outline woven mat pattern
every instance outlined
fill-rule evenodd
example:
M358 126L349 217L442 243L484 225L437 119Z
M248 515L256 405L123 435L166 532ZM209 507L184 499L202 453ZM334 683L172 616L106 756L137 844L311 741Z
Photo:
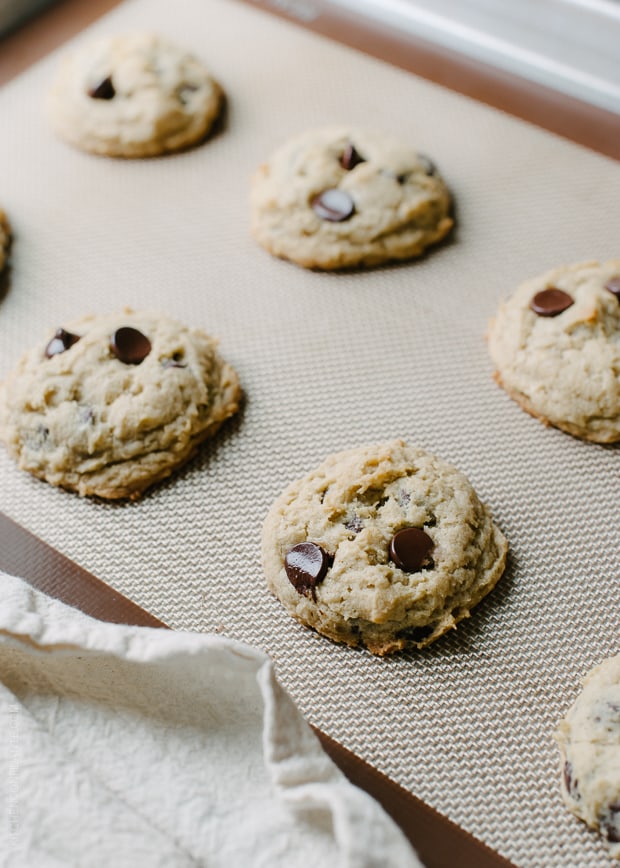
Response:
M494 385L484 340L486 324L497 304L522 279L559 263L619 256L620 165L530 126L231 0L131 0L92 28L98 33L150 27L184 43L205 59L230 96L225 128L206 145L182 155L147 161L113 161L84 155L54 139L41 108L57 57L49 57L0 92L0 201L16 229L10 285L0 304L0 377L6 374L23 351L50 329L84 313L130 306L160 309L220 336L222 354L237 367L247 396L243 412L185 470L137 503L108 505L79 499L20 473L0 451L0 509L174 628L221 632L265 648L276 659L279 675L309 720L520 866L601 868L609 863L602 844L563 809L558 792L558 759L551 735L589 667L618 650L620 519L617 449L579 442L528 417ZM291 621L264 587L259 558L260 527L270 503L288 481L302 475L332 452L397 436L424 446L465 471L511 543L508 571L495 591L458 630L425 651L383 660L330 643ZM408 139L437 161L456 198L459 226L452 240L416 263L345 275L311 273L272 258L254 244L248 233L248 179L257 164L287 137L312 126L344 121L377 127Z

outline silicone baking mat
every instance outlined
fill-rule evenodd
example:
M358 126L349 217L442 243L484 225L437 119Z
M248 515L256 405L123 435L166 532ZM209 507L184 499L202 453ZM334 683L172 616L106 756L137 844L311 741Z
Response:
M496 305L520 280L559 263L618 255L619 165L484 106L230 0L131 0L79 37L146 27L164 32L203 56L230 96L226 121L218 134L200 148L178 156L139 162L111 161L80 153L53 139L41 108L57 59L49 57L0 92L0 201L16 229L10 283L0 306L0 376L39 337L81 313L131 306L161 309L220 336L222 353L237 367L247 396L244 411L186 469L136 504L104 504L80 499L24 475L0 452L0 510L175 628L214 630L259 645L274 656L280 678L311 722L520 866L607 866L603 845L563 809L558 792L558 759L551 735L588 668L618 649L619 554L618 449L579 442L526 416L493 383L483 335ZM511 543L509 569L495 591L458 630L427 650L383 660L330 643L293 622L264 588L259 555L260 528L268 506L287 482L303 474L333 451L400 436L454 462L468 475ZM346 274L317 274L274 259L254 244L248 233L248 179L255 167L284 139L308 127L343 121L380 128L411 141L437 161L457 201L458 229L452 240L416 263Z

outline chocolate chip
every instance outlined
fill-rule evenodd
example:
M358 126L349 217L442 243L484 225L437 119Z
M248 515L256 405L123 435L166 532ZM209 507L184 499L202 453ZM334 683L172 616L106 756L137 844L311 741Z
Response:
M138 330L132 327L125 326L118 329L114 333L111 338L110 347L112 351L120 361L126 364L139 364L147 357L151 350L151 344L148 338Z
M560 289L554 288L550 288L541 291L534 295L530 302L530 307L537 315L545 317L553 317L558 315L572 306L574 302L570 295Z
M93 99L110 100L114 98L116 94L110 75L102 80L99 84L88 91L88 95Z
M350 218L353 214L355 210L354 203L350 195L346 192L337 188L332 188L322 192L313 199L311 204L314 211L319 218L332 222L341 222Z
M615 295L620 302L620 277L614 277L609 280L605 286L605 288L611 293Z
M434 546L432 539L421 529L413 527L408 527L397 532L393 537L390 543L389 550L390 557L399 568L407 572L416 572L433 563L430 554Z
M311 542L304 542L293 547L286 555L284 564L286 573L291 583L300 594L313 598L316 602L316 586L325 576L334 559L320 546Z
M49 358L53 356L64 352L70 348L75 343L80 340L80 336L76 335L64 330L63 328L58 328L54 336L47 345L45 349L45 356Z
M346 147L342 155L340 162L342 167L346 170L350 171L360 164L366 162L365 158L360 155L353 144L349 142Z
M608 812L600 821L600 827L602 833L608 842L612 843L616 843L620 842L620 803L611 803L608 808Z
M432 160L425 155L421 154L418 154L418 161L424 170L426 174L430 176L435 174L437 170L435 165Z

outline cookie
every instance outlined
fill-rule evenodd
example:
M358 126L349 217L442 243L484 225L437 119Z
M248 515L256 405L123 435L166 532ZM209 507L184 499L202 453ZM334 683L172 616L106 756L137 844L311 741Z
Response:
M498 383L530 414L577 437L601 443L620 441L620 259L601 263L591 261L554 269L523 283L509 300L501 305L489 328L488 339L489 350L496 367L495 376Z
M9 223L5 213L1 208L0 211L0 273L3 270L8 260L11 238L11 232Z
M208 133L221 108L223 92L198 59L182 48L155 34L135 33L104 38L79 48L64 58L50 92L48 106L50 121L60 137L85 151L113 157L148 157L181 150L202 140Z
M584 680L582 691L560 724L556 736L560 748L562 760L561 789L563 798L567 806L574 814L600 833L606 842L613 857L620 860L620 654L605 661L590 672Z
M434 164L410 146L380 133L343 126L308 131L284 144L255 174L251 189L252 231L257 241L271 253L308 268L333 269L357 266L372 266L393 260L403 260L421 255L427 247L441 240L452 227L450 195Z
M237 411L240 392L237 374L218 354L215 340L199 329L191 329L158 313L142 313L126 310L119 313L87 317L64 325L28 352L0 388L0 437L21 468L57 486L107 499L138 498L146 488L166 477L194 454L201 442L216 432L224 420Z
M288 486L272 506L265 521L262 542L263 567L269 587L295 619L334 640L352 645L365 645L373 654L384 655L412 646L424 648L470 614L470 610L494 587L504 570L508 544L463 473L421 449L397 440L334 454L304 478Z

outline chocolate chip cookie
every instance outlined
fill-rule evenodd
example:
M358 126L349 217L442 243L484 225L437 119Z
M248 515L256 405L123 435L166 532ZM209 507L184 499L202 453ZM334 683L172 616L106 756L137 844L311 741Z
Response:
M491 322L488 337L489 350L496 367L495 379L527 412L543 421L582 439L604 443L620 441L620 259L602 263L591 261L554 269L523 283L509 300L502 304L495 318Z
M190 329L168 317L150 312L142 313L126 310L119 313L88 317L63 325L30 350L0 387L0 437L21 468L57 486L107 499L138 498L146 488L166 477L194 454L201 442L216 432L224 420L237 411L240 392L237 374L218 354L215 340L199 329Z
M198 142L206 136L221 108L222 90L200 61L190 53L158 35L149 33L135 33L104 38L80 48L64 58L50 92L48 105L51 124L61 137L79 148L93 153L116 157L148 157L181 150Z
M397 440L334 454L304 478L289 485L273 505L264 523L262 545L263 564L268 585L294 618L336 641L367 647L373 654L386 655L409 646L423 648L452 628L494 587L504 570L508 544L462 472L421 449Z
M613 857L620 860L620 654L608 659L591 671L584 680L582 691L560 724L556 736L560 748L562 760L561 791L565 802L571 811L602 835Z
M343 126L309 131L287 142L258 170L253 180L251 195L252 231L258 242L273 254L309 268L334 269L356 266L373 266L392 260L403 260L418 256L429 246L441 240L452 227L450 195L434 163L410 146L380 133Z

